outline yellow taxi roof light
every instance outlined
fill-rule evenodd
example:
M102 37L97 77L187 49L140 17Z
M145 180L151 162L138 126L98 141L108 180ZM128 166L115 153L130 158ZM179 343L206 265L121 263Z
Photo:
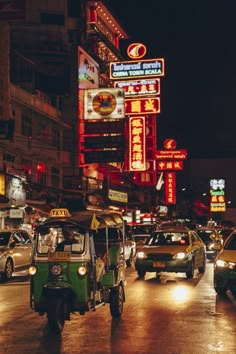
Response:
M63 217L61 218L67 217L71 217L71 215L68 209L64 208L54 208L53 210L52 208L49 214L49 217L54 217L58 218Z

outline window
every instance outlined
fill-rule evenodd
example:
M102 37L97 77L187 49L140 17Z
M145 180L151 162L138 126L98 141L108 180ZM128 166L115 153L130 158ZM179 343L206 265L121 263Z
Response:
M58 168L52 167L51 170L51 184L54 188L58 188L59 190L60 186L60 172Z
M60 149L60 135L58 129L54 128L52 130L52 146L57 147L55 148Z
M27 115L24 112L22 115L22 123L21 132L23 136L31 137L32 135L32 118Z
M41 13L41 24L62 25L60 26L63 26L64 25L65 19L64 20L64 15L55 14L45 13Z
M68 17L78 17L80 12L80 2L77 0L68 0Z

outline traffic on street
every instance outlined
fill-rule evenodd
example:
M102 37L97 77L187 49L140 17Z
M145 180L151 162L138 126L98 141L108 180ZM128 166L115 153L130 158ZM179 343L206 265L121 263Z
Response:
M185 274L179 273L162 273L157 279L154 273L147 273L144 281L139 279L133 265L126 269L127 276L126 295L123 312L120 318L112 319L108 304L88 313L84 316L75 313L71 315L71 320L67 322L62 335L54 335L50 332L46 318L38 316L29 306L30 283L28 277L23 273L19 273L8 282L2 281L0 285L1 327L0 346L2 352L27 354L32 353L68 354L75 353L89 354L94 353L125 353L186 354L221 353L234 354L236 350L235 334L236 328L235 318L236 304L236 299L229 290L222 296L217 295L213 286L213 262L207 261L205 274L199 274L196 270L193 278L186 280Z

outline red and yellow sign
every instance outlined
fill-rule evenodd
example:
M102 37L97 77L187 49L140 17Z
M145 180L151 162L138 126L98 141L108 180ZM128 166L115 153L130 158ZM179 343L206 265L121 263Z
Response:
M145 45L141 43L133 43L129 45L127 49L127 55L132 59L140 59L145 56L147 50Z
M166 204L176 204L176 176L175 172L166 172L165 175L165 192Z
M158 160L157 165L158 170L162 171L167 170L182 170L183 168L183 162L181 161L159 161Z
M142 171L146 170L146 151L145 144L146 146L145 139L146 134L145 129L145 117L131 117L129 120L129 170L132 171Z
M160 98L158 97L156 98L149 98L131 99L125 100L125 113L129 115L134 114L155 114L160 113Z
M85 120L90 119L104 119L102 118L109 119L121 119L125 117L124 108L124 92L122 89L114 88L108 88L104 89L100 88L101 89L91 89L85 90L84 101L84 116Z
M163 144L163 145L165 149L175 149L177 144L176 145L176 140L175 140L171 138L166 138Z
M151 79L135 80L121 81L115 82L115 87L121 88L124 89L125 97L126 98L137 97L146 96L150 96L159 95L160 93L160 79L158 78L156 79Z

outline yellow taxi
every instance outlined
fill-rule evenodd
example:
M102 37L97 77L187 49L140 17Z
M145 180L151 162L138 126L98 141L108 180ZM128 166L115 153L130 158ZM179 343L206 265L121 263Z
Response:
M236 296L236 230L234 230L228 237L225 241L223 246L220 252L214 261L214 287L216 292L220 295L225 294L228 289Z
M140 278L143 278L147 272L157 272L155 273L166 272L185 273L187 278L193 278L195 269L198 269L199 273L204 273L206 261L206 249L205 245L197 233L193 230L189 230L188 228L180 226L180 227L160 229L154 231L142 247L138 250L135 261L135 268Z

